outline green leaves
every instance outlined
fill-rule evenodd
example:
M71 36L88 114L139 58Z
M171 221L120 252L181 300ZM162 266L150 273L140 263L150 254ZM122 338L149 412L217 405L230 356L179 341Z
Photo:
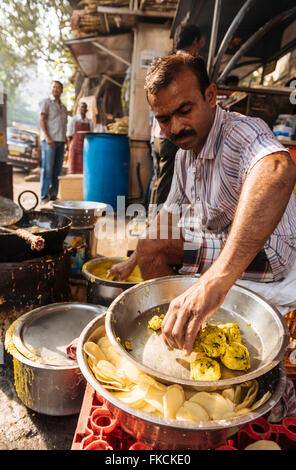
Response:
M71 55L64 47L64 40L70 38L70 20L72 10L67 0L1 0L0 23L0 79L4 82L9 93L13 93L22 80L27 77L27 68L36 65L40 59L53 64L58 60L60 65L73 63Z

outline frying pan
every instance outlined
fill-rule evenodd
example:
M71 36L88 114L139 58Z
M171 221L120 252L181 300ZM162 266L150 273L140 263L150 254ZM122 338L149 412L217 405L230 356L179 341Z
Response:
M46 241L42 250L32 252L31 248L25 241L14 234L0 230L0 262L5 262L22 261L34 258L37 258L56 253L64 249L64 241L69 231L72 224L71 219L49 212L40 212L34 210L38 203L38 196L32 191L24 191L19 195L18 202L22 211L22 215L19 221L13 224L18 228L28 228L36 225L40 227L39 235ZM32 209L27 210L22 206L21 199L24 193L32 193L36 199L36 202Z

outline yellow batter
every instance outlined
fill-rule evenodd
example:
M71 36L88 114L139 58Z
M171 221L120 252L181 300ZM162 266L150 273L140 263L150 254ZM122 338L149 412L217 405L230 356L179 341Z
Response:
M110 270L113 265L119 263L116 261L101 261L103 262L98 262L98 264L92 268L89 272L93 275L101 279L113 281L117 281L117 279L113 278L110 274ZM125 282L138 283L143 281L140 270L138 265L137 265L132 272L129 277L125 280L118 280L118 282Z

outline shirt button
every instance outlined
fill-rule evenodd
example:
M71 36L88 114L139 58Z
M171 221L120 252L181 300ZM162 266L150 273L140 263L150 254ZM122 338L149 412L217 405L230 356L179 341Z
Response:
M200 197L197 197L196 200L199 201L200 201Z

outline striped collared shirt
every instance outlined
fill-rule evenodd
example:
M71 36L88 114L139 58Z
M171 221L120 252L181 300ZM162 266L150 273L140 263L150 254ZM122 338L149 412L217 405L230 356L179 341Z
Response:
M174 175L170 192L164 206L166 211L176 214L181 214L179 225L182 229L185 242L184 248L191 250L195 247L201 253L199 262L184 268L182 272L204 272L218 256L222 249L232 223L243 183L248 173L257 162L267 154L288 150L278 142L265 122L259 118L247 117L235 112L227 112L217 106L214 122L201 152L197 155L192 151L179 150L176 155ZM293 193L280 222L263 247L271 268L270 272L261 273L255 276L245 272L241 278L267 282L279 280L286 276L296 262L296 200Z

